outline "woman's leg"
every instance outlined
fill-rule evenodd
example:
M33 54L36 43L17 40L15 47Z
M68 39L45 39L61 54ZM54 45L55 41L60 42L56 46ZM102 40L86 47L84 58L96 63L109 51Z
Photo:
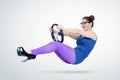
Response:
M69 63L70 64L74 64L75 62L75 54L74 49L64 44L57 42L52 42L46 45L33 50L31 50L31 53L34 55L43 54L53 52L55 52L59 58L63 60L65 62Z

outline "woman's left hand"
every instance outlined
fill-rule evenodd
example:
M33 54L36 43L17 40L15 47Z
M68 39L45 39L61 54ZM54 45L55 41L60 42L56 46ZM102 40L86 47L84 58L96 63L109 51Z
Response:
M62 29L63 31L64 27L63 26L58 24L57 28L58 30Z

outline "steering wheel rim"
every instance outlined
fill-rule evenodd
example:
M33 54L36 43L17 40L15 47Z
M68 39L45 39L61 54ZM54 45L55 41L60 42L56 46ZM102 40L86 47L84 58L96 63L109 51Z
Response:
M58 24L53 24L51 27L51 29L53 29L52 33L51 31L51 36L53 40L61 43L64 41L64 36L63 31L64 30L60 29L60 32L57 33L54 32L54 26L58 26ZM57 36L61 36L61 40L57 39L55 36L55 34L57 34Z

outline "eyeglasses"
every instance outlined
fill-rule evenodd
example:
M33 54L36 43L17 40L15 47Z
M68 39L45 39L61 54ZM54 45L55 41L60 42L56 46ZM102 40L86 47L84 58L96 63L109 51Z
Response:
M91 23L89 22L83 22L79 24L83 25L87 23Z

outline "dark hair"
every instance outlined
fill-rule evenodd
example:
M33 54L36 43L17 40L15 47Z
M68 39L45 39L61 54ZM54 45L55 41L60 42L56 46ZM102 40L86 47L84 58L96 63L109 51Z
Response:
M94 26L94 22L93 22L95 19L96 18L92 15L88 16L86 16L81 19L86 19L89 23L92 22L92 28Z

